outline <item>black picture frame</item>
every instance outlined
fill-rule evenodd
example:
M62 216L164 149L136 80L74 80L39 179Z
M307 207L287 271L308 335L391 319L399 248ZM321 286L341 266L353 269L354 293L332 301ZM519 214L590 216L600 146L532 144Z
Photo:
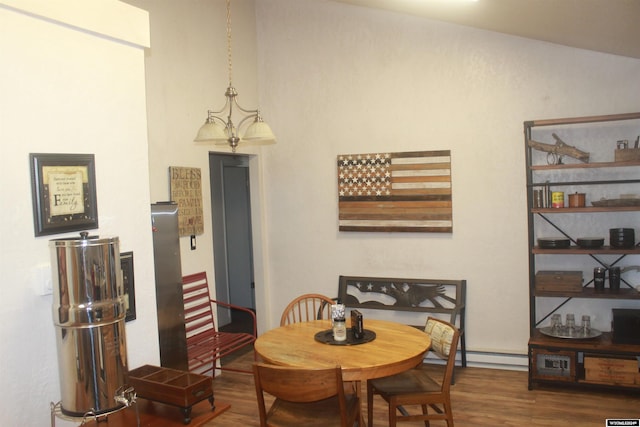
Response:
M47 235L98 228L98 217L95 172L95 158L93 154L68 154L30 153L30 160L35 237Z
M133 252L125 252L120 254L120 258L124 292L127 306L126 309L125 321L128 322L136 319L136 311L135 286L134 273L134 263Z

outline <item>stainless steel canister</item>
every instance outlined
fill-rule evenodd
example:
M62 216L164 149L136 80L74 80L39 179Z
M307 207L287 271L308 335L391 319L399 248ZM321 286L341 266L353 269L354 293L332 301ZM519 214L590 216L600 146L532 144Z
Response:
M121 272L118 237L106 238L90 237L85 233L81 233L81 237L74 239L58 239L50 241L53 282L53 313L56 335L61 395L61 409L64 414L72 416L81 416L90 411L98 414L114 410L122 406L114 400L119 389L126 385L128 372L125 330L125 302Z

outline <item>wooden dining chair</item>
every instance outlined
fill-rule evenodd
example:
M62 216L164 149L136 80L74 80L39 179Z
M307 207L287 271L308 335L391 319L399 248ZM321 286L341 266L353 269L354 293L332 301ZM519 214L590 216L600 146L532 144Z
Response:
M433 364L422 364L418 367L402 373L387 377L367 381L368 427L373 426L373 399L375 394L379 395L389 404L389 427L395 427L398 421L425 421L425 426L429 426L429 420L445 420L448 427L454 427L450 395L450 388L455 362L455 358L460 332L453 324L429 316L426 323L425 333L430 336L431 342L430 351L446 361L443 373L438 379L431 374L434 370ZM406 405L420 405L422 409L422 414L410 415L406 409ZM430 407L434 412L429 412Z
M299 296L289 303L282 313L280 324L282 326L293 323L304 322L312 320L331 319L331 305L335 303L332 299L326 296L319 294L310 293Z
M342 371L340 367L317 369L295 368L259 363L254 363L253 368L261 427L298 427L302 426L343 427L352 427L361 420L361 405L359 397L355 394L346 394L342 378ZM265 403L265 393L276 398L267 412Z

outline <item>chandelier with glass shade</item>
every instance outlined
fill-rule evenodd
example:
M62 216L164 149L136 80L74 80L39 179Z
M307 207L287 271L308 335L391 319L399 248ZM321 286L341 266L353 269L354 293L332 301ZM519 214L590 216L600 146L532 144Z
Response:
M199 130L194 142L212 142L218 144L228 144L234 153L240 142L248 142L264 144L275 143L275 137L269 125L263 121L259 109L246 109L240 106L237 101L238 93L232 83L232 50L231 9L230 0L226 0L226 15L228 73L229 83L225 93L226 102L222 109L216 111L208 110L206 120ZM236 125L233 121L232 117L235 108L244 115ZM239 133L244 126L248 125L241 137Z

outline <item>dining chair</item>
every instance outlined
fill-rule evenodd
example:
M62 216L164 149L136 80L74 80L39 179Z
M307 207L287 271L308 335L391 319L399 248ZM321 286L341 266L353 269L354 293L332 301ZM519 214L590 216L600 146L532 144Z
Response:
M450 395L450 389L460 331L453 324L433 317L428 317L424 330L431 340L430 351L447 362L441 375L432 376L434 369L433 364L423 364L406 372L383 378L368 380L367 385L368 423L369 427L373 426L373 399L375 394L379 395L389 404L389 427L395 427L398 421L425 421L425 426L429 426L429 420L445 420L448 427L454 426ZM405 405L420 405L422 409L422 414L410 415ZM429 412L430 407L434 412Z
M294 368L254 362L253 367L255 388L256 390L261 427L298 427L302 426L335 427L352 427L362 419L360 398L355 394L346 394L342 378L342 371L340 366L318 369ZM275 398L268 412L265 403L265 392Z
M282 313L280 324L282 326L293 323L304 322L312 320L331 319L331 305L335 303L332 299L326 296L319 294L310 293L299 296L289 303Z

